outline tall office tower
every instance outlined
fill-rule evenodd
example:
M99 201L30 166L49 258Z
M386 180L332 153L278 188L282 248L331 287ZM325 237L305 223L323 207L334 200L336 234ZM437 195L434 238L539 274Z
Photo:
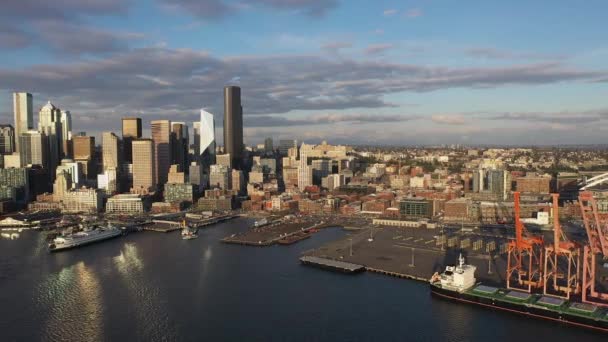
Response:
M73 158L72 141L72 119L70 111L61 111L61 115L60 120L62 131L62 140L63 138L62 145L63 153L62 158Z
M13 95L14 119L15 140L15 152L20 152L19 146L20 142L20 136L25 133L34 128L33 113L33 98L32 94L23 92L15 92Z
M474 171L473 178L473 192L481 192L485 191L487 187L486 184L486 170L484 169L479 169Z
M124 163L132 163L132 144L131 144L134 139L138 139L142 137L142 122L141 118L129 117L131 118L123 118L122 121L123 152Z
M231 168L233 167L232 163L232 159L230 155L228 154L221 154L216 156L216 164L219 165L223 165L229 168Z
M511 189L511 176L509 172L505 170L489 170L488 173L488 190L497 195L498 200L507 200L509 196Z
M63 144L61 120L61 110L48 101L46 105L42 107L39 113L39 119L38 130L46 136L48 152L47 155L49 173L52 182L54 180L56 167L58 166L60 161L63 157Z
M193 140L192 144L193 144L194 155L196 159L198 159L200 154L200 139L201 123L200 121L197 121L193 122Z
M224 153L231 155L232 161L232 166L237 169L240 169L241 162L243 155L243 112L241 102L241 91L240 87L234 86L226 86L224 90Z
M72 138L73 144L74 161L82 165L83 175L85 179L91 179L95 177L97 173L95 169L94 157L95 145L95 138L92 136L87 136L79 135Z
M15 150L15 132L14 128L10 125L0 125L0 155L5 155L12 154Z
M118 169L120 167L119 154L119 138L112 132L103 132L102 137L102 163L104 171L110 168Z
M308 186L313 185L313 173L312 166L307 165L307 157L305 154L301 154L299 163L298 168L298 190L303 191Z
M279 143L279 153L283 156L288 156L289 149L294 148L297 150L297 140L280 140Z
M232 177L231 169L223 165L211 165L210 170L210 174L209 178L210 188L217 188L226 190L230 190L232 187L231 183Z
M171 151L172 159L171 164L179 165L180 169L186 173L188 169L188 163L189 137L188 126L183 122L171 122L171 139L172 153Z
M171 163L171 141L170 137L171 133L171 122L168 120L155 120L151 122L151 136L154 143L155 161L156 185L160 186L164 185L167 181L168 174Z
M20 154L21 164L25 166L28 165L39 165L48 170L47 149L47 140L42 132L31 130L21 134L19 138Z
M232 188L230 189L237 191L238 194L241 194L243 192L245 183L243 172L244 171L238 170L232 170L231 177L231 184Z
M200 162L203 167L203 171L207 174L209 173L210 165L216 164L216 157L215 122L213 114L203 110L200 111L199 139L198 143L200 156Z
M265 139L264 143L264 147L265 153L272 153L273 151L273 139L270 137L269 137Z
M195 185L195 189L199 192L201 192L204 188L205 187L207 182L203 173L203 171L202 166L196 163L197 162L192 162L189 167L189 183L193 185Z
M147 193L156 190L156 170L155 166L156 164L155 159L154 142L150 139L138 139L132 141L133 169L133 185L132 192L137 193Z

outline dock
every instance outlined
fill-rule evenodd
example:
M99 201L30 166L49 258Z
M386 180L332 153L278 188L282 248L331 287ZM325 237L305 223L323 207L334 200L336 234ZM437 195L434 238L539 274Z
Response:
M346 262L323 258L316 257L312 256L304 256L299 259L303 264L308 265L316 266L322 268L333 270L345 273L352 274L362 272L366 270L364 266Z

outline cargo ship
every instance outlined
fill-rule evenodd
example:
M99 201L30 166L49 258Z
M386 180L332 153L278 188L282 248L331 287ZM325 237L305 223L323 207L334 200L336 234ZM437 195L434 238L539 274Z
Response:
M537 294L533 294L521 291L500 288L489 286L476 282L475 274L476 266L465 264L464 258L460 254L458 266L446 266L445 271L440 274L435 273L430 280L430 287L432 295L442 298L504 311L552 321L591 329L608 333L608 308L596 305L571 301L559 297Z
M123 234L122 230L110 225L103 227L94 224L83 227L83 230L78 232L57 236L48 246L50 252L55 252L63 250L70 249L98 242L110 239L119 236Z

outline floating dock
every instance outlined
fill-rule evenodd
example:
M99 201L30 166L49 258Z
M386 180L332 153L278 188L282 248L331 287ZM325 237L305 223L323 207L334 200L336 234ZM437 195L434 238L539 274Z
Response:
M341 272L350 274L355 273L363 272L366 268L364 266L335 260L322 258L311 256L304 256L300 258L301 262L306 265L310 265Z

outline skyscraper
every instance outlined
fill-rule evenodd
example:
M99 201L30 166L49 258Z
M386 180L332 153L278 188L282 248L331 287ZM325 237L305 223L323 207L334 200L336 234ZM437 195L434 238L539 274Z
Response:
M20 152L19 145L20 143L19 138L22 134L34 128L33 115L33 98L32 94L23 92L14 92L13 95L14 117L15 141L16 143L15 148L15 152Z
M200 154L201 154L200 149L200 139L201 123L200 121L196 121L194 122L193 123L193 144L194 156L196 156L197 160Z
M200 162L203 167L203 171L208 175L210 166L216 163L215 153L216 146L215 135L215 123L213 114L201 109L200 113L199 132L199 139L198 144L200 156Z
M132 141L133 169L133 185L132 192L137 193L147 193L156 189L156 176L154 142L150 139L138 139Z
M72 143L71 138L72 140L72 120L70 111L61 111L61 115L60 120L62 131L62 140L63 138L62 145L63 153L62 158L69 158L73 157Z
M298 168L298 190L303 191L308 186L313 185L313 173L312 166L308 166L307 157L305 154L300 154L300 158Z
M171 141L170 137L171 133L171 122L168 120L155 120L151 122L151 135L154 142L155 162L156 185L163 186L167 181L168 174L171 163Z
M118 169L120 164L119 159L119 138L112 132L103 132L102 137L102 163L104 171L111 168Z
M243 114L241 102L241 91L240 87L234 86L228 86L224 88L224 125L223 129L224 135L224 153L231 155L233 168L239 169L241 164L243 145Z
M267 137L264 142L264 147L265 153L269 153L273 152L273 140L271 137Z
M47 156L49 172L52 181L54 180L56 168L59 164L64 155L63 150L63 144L61 118L61 110L48 101L46 105L42 107L39 113L39 119L38 130L43 133L47 141L46 146L48 150Z
M134 139L138 139L142 137L142 122L141 118L130 117L128 118L123 118L122 121L123 152L124 161L127 163L132 163L132 147L131 143Z
M47 140L44 135L44 134L34 130L30 130L21 134L19 137L20 152L21 165L39 165L48 170L47 151Z
M0 155L5 155L14 153L15 148L15 132L14 128L10 125L0 125Z
M188 126L183 122L171 122L171 139L172 153L171 151L172 159L171 164L179 165L180 169L185 171L188 170L188 163L189 137Z
M74 161L82 165L82 169L84 178L89 179L93 179L97 173L95 169L96 166L94 162L95 138L92 136L87 136L79 135L72 138L73 143Z

